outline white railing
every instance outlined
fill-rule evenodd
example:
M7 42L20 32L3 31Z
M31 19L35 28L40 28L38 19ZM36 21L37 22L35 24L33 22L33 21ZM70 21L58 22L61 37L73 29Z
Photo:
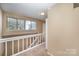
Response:
M13 55L20 52L29 48L33 47L42 43L45 42L44 36L45 35L41 33L39 34L27 35L14 37L8 38L0 39L0 44L4 44L3 47L4 45L4 49L5 53L4 51L5 56ZM11 49L10 47L11 52L7 52L9 51L8 47L11 46ZM16 48L17 46L17 52L15 54ZM22 48L22 50L20 51L20 48ZM17 42L15 45L16 40ZM22 46L20 46L21 43ZM20 40L21 40L21 41L20 42ZM9 43L11 44L8 44ZM16 47L15 48L15 46L16 46ZM11 54L8 54L9 53Z

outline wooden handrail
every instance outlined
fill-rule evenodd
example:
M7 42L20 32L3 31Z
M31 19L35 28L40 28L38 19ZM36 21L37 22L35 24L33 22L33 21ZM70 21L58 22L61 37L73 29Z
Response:
M29 35L19 36L15 37L5 38L0 39L0 43L6 42L7 41L18 40L25 38L27 38L37 36L42 35L42 33L40 33L38 34Z

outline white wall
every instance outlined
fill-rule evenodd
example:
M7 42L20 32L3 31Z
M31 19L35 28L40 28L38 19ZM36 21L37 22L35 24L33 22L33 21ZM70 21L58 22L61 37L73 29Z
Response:
M46 20L46 50L48 47L47 48L48 44L48 29L47 31L48 27L47 24L48 26L48 17Z
M70 4L66 3L64 4L56 4L52 9L48 11L48 42L47 46L49 53L51 53L53 55L79 55L79 9L77 10L76 11L73 7L73 4L69 3ZM75 10L75 14L74 12Z
M2 10L0 8L0 39L2 35ZM0 43L0 56L3 55L4 50L4 46L3 45L5 44Z
M2 31L2 12L0 8L0 37L1 39Z

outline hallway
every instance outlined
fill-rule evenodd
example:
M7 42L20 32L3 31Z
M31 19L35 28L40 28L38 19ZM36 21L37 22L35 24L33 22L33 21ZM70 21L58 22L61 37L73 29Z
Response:
M51 3L41 4L30 4L32 3L26 4L28 3L24 4L19 3L21 4L13 3L15 4L9 4L5 3L7 4L2 3L1 5L0 3L0 56L47 56L51 55L52 57L52 55L57 56L79 56L79 46L78 48L79 42L79 4L71 3L61 4L63 3L57 4L58 3L54 4L52 3L50 4ZM15 6L17 7L12 7Z
M13 4L1 3L0 6L0 29L1 27L0 32L0 56L11 56L15 55L15 56L20 54L23 56L47 56L48 54L46 53L45 44L44 45L40 45L44 43L45 43L46 39L45 41L46 38L45 37L46 33L45 35L46 30L45 21L46 23L45 19L47 18L47 12L48 8L52 6L54 4L45 3L47 4L30 4L32 3L26 4L28 3L20 4L15 3ZM25 52L24 53L22 54L21 54L22 52ZM27 51L28 52L26 52L23 51ZM17 7L12 7L15 6ZM37 46L39 47L36 47Z

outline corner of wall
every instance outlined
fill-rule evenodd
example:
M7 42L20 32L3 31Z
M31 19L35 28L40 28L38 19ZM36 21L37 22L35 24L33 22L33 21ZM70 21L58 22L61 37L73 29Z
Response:
M2 35L2 11L0 7L0 39Z

